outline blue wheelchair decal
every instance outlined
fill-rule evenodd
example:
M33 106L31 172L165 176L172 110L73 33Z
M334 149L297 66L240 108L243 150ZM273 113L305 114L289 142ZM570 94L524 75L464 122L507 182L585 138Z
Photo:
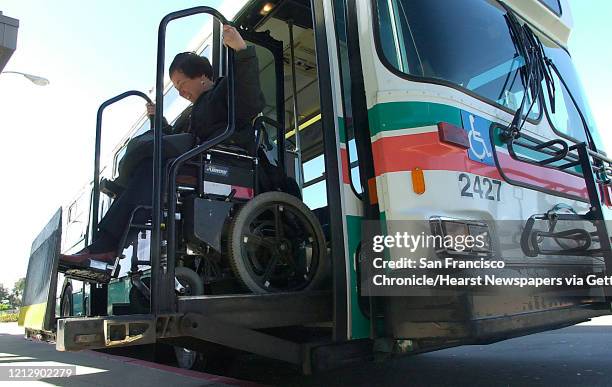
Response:
M468 136L470 147L468 151L468 155L470 159L488 165L495 166L491 141L490 142L489 130L491 122L480 117L464 111L461 111L464 130L468 131Z

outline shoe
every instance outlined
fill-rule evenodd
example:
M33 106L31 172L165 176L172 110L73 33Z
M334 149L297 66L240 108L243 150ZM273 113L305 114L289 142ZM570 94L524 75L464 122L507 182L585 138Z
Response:
M92 261L99 263L114 264L117 254L115 251L100 253L92 253L86 248L77 253L70 255L60 254L60 262L67 264L90 267L98 266L94 264L92 266Z

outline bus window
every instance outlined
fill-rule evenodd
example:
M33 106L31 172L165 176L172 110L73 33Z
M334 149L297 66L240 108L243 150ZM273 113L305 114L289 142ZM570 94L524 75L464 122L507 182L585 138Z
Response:
M586 137L582 122L578 112L570 97L568 90L566 89L557 75L553 73L555 95L554 102L554 108L550 104L550 99L546 97L547 111L551 125L558 131L562 133L565 137L569 137L580 142L586 141Z
M351 184L355 193L360 194L364 191L360 180L358 159L358 155L355 142L355 137L353 119L353 114L351 94L351 76L348 53L345 5L345 0L338 0L334 2L334 18L336 26L336 35L337 39L339 63L341 76L340 80L342 89L343 113L343 121L345 134L346 148L348 159L348 167Z
M542 3L552 11L558 15L560 16L562 12L562 9L559 0L540 0L541 4Z
M83 240L87 230L88 218L89 196L86 189L83 189L68 207L66 221L63 232L62 242L64 250L72 248Z
M277 113L277 104L276 87L277 81L276 77L274 57L271 51L266 48L250 42L248 43L254 45L260 68L260 86L264 97L265 105L263 111L264 116L266 116L274 120L278 120Z
M545 98L547 106L547 113L551 124L556 131L562 136L577 142L581 142L586 141L586 135L584 126L578 110L582 113L590 131L594 136L598 135L589 109L587 104L576 72L569 54L563 49L545 38L541 38L545 47L545 53L547 57L551 59L561 76L563 80L562 82L554 70L552 72L555 90L555 99L554 114L550 103L550 99L544 86ZM571 97L575 98L578 108L577 108Z
M326 184L324 172L325 168L324 159L324 155L322 154L304 163L304 176L303 201L309 208L313 209L327 206Z
M505 11L501 6L482 0L451 1L443 0L377 0L378 30L377 43L382 60L390 70L401 76L408 75L410 79L440 83L462 89L511 110L516 110L521 103L525 89L522 71L525 65L524 60L517 52L504 17ZM540 115L539 104L537 100L528 116L536 120ZM527 106L531 105L531 98L527 98Z

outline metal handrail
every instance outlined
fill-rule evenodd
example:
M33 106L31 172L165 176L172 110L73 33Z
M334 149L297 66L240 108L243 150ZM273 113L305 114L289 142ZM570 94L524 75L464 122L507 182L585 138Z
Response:
M130 96L137 96L145 99L147 103L152 103L151 99L144 93L136 90L130 90L116 96L107 100L101 104L97 111L96 132L95 141L94 164L93 191L92 206L92 241L97 236L99 201L100 195L99 188L101 137L102 120L103 112L107 107ZM153 118L150 116L151 124L153 124Z
M176 158L170 166L169 192L168 225L168 243L167 260L162 266L161 257L162 199L161 195L163 143L162 133L163 93L163 84L165 60L165 42L166 28L170 21L198 14L209 14L218 19L224 24L229 24L226 18L214 8L203 6L199 6L174 12L167 15L161 20L158 31L157 65L156 72L156 112L154 126L153 183L153 210L151 250L151 287L153 291L151 300L152 312L156 314L163 312L173 311L176 307L174 292L175 234L176 223L174 216L176 209L175 195L176 185L176 178L179 167L187 161L226 139L234 133L235 126L233 50L227 49L227 64L228 73L226 79L228 86L228 123L224 133L204 143Z

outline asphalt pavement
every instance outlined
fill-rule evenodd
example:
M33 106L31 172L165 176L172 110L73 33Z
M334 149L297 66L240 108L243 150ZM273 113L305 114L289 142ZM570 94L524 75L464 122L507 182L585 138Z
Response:
M32 341L24 339L24 330L15 323L0 323L0 385L20 383L24 385L95 386L127 386L131 387L150 386L254 386L258 384L205 373L185 370L141 360L91 351L71 352L57 352L54 344ZM76 366L76 373L68 377L48 377L34 381L23 378L37 372L45 372L50 374L59 375L56 370L65 369L64 376L68 373L71 366Z
M165 365L158 365L144 361L87 351L75 353L56 352L53 345L23 340L23 330L14 324L0 324L0 366L77 364L77 376L66 378L44 379L39 382L70 386L103 386L128 385L132 387L166 385L252 385L256 383L287 386L529 386L533 385L554 386L612 386L612 346L612 316L597 318L590 322L558 330L521 337L487 345L464 346L379 362L360 364L351 367L304 377L283 363L257 358L246 359L228 368L224 376L181 370Z
M516 338L488 345L477 345L457 347L423 354L395 359L380 363L370 363L313 376L287 379L280 383L289 386L555 386L612 386L612 354L612 315L594 319L589 322L562 329Z

